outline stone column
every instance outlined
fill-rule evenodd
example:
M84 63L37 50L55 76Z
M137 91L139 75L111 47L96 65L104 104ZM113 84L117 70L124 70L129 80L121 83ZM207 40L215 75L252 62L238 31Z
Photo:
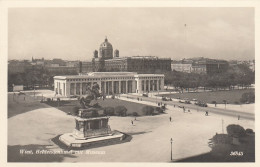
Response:
M150 93L150 80L148 80L148 90Z
M135 82L136 84L135 80L132 80L132 92L130 93L136 92L136 89Z
M80 97L82 94L82 83L80 83Z
M65 96L69 97L70 95L70 83L68 82L66 82L66 95Z
M121 81L119 79L118 83L119 81L119 94L121 94Z
M114 81L111 81L112 85L112 94L114 94Z
M157 91L159 91L159 80L156 80L157 84Z
M144 88L143 92L146 92L146 80L142 80L144 81Z
M74 86L74 95L76 95L76 85L77 85L75 81Z
M126 93L128 93L128 79L126 82Z
M99 91L101 94L101 87L102 89L101 85L102 87L101 82L101 80L100 80L98 82L97 80L97 84L99 85L100 88Z

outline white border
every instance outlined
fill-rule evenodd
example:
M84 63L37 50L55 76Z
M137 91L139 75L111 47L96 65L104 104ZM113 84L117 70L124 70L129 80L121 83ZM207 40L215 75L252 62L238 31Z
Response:
M153 166L198 166L207 167L210 165L211 167L228 166L232 166L236 167L247 166L254 167L259 166L259 148L259 126L258 119L259 115L256 111L260 108L257 93L259 92L258 88L258 84L259 78L257 77L258 69L256 65L256 96L255 113L256 117L255 121L256 139L256 163L140 163L75 163L7 163L7 93L7 66L8 58L7 53L8 45L7 41L8 29L8 8L18 7L255 7L255 59L258 63L259 56L259 52L260 44L259 40L260 10L260 1L223 1L176 1L150 1L146 0L134 1L41 1L22 1L24 0L16 1L0 1L0 53L1 59L0 64L1 70L0 89L1 93L0 95L2 110L1 109L0 122L1 126L0 127L1 137L0 144L0 166L40 166L71 166L116 166L138 166L142 165Z

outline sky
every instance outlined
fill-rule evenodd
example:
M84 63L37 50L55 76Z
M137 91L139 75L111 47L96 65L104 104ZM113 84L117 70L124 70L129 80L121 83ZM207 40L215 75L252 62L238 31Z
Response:
M252 60L255 56L255 47L254 8L226 8L212 8L208 7L200 8L177 7L149 8L93 8L9 8L8 15L8 59L20 59L43 58L47 59L60 58L66 60L75 60L88 61L92 59L94 50L98 50L100 45L107 36L109 42L113 45L113 50L118 49L120 57L138 56L157 56L161 58L169 58L176 60L185 58L200 57L213 58L229 60Z

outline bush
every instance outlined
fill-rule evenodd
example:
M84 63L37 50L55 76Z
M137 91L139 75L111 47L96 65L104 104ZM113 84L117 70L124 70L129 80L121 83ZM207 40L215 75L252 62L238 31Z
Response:
M236 105L241 104L237 101L235 101L234 104L238 104Z
M235 137L241 137L246 135L246 131L245 130L242 126L233 124L227 126L227 131L228 135Z
M142 113L145 115L153 115L154 113L154 108L151 106L144 106L142 109Z
M115 115L115 112L113 107L105 107L104 110L104 115L112 116Z
M213 104L214 104L218 103L215 101L210 102Z
M78 116L79 112L80 107L79 109L79 107L74 107L73 110L73 114L77 116Z
M51 100L50 98L47 98L47 101L48 103L52 101Z
M213 136L212 141L214 144L231 144L232 142L232 137L226 134L215 134L217 135Z
M155 110L159 113L163 113L165 111L160 107L156 107Z
M132 115L134 116L138 116L138 113L137 112L133 112Z
M124 106L118 106L116 107L115 108L115 114L118 116L126 116L127 108Z
M255 93L253 92L249 92L247 93L243 93L241 98L240 101L242 103L254 103L255 101Z

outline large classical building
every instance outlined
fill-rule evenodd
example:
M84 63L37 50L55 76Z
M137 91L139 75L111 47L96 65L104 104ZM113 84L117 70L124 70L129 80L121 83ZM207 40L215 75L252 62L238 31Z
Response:
M170 71L171 69L171 59L169 58L160 58L153 56L141 56L123 57L119 57L119 50L117 50L117 49L113 51L113 47L111 43L109 43L107 38L105 38L105 40L100 46L99 51L95 50L94 53L93 57L92 62L81 62L80 65L80 72L91 72L118 71L122 71L144 73L153 73L156 71Z
M100 86L100 93L108 95L114 94L131 93L142 93L147 92L160 91L164 89L164 74L138 74L135 72L91 72L91 73L75 75L63 76L54 76L54 89L56 94L68 97L75 95L81 96L86 94L87 87L92 87L93 84L96 83Z
M229 66L229 64L226 60L211 59L200 57L199 58L185 59L183 59L179 61L172 61L171 68L176 71L192 73L209 74L222 73L227 71Z

